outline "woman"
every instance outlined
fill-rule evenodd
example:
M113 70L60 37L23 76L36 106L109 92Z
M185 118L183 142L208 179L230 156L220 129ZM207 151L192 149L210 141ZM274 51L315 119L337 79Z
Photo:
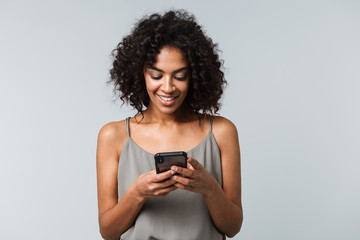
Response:
M97 162L98 199L100 232L104 239L225 239L225 236L232 237L239 232L243 218L241 200L240 165L240 152L236 128L228 119L212 115L219 110L219 101L225 81L216 49L216 45L204 33L193 17L184 11L170 11L162 15L154 14L139 21L130 35L126 36L114 51L115 58L111 72L111 81L115 86L115 91L119 93L120 99L129 103L138 111L137 115L122 121L108 123L101 129L98 137ZM154 153L186 150L188 157L188 168L172 166L170 170L156 175L155 168Z

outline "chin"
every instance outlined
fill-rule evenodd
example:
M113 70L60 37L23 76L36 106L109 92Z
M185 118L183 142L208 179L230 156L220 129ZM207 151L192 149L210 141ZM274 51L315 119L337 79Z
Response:
M170 115L176 113L178 109L160 109L161 112L165 114Z
M175 107L166 107L162 106L158 108L161 113L169 115L174 114L178 112L181 112L181 106Z

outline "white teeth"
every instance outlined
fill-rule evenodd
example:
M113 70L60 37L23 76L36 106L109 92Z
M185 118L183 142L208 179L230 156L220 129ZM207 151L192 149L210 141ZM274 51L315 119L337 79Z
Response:
M162 100L166 101L170 101L174 99L176 97L165 97L158 95Z

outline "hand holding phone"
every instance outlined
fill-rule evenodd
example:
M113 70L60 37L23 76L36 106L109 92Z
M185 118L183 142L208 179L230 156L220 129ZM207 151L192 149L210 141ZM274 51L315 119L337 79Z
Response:
M185 168L187 167L187 156L186 152L180 151L176 152L166 152L158 153L154 155L156 171L157 174L165 171L170 170L171 166L175 165L178 166Z

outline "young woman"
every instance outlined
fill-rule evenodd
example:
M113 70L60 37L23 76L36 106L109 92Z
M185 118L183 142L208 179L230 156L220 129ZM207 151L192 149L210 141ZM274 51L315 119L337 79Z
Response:
M205 35L193 16L184 11L170 11L162 15L154 14L139 21L131 33L122 40L114 51L115 58L111 72L111 80L121 100L127 102L138 111L137 115L122 121L108 123L101 129L98 137L97 160L98 199L100 232L104 239L225 239L225 235L232 238L241 228L243 218L241 200L240 153L236 127L227 119L214 115L219 109L219 100L222 94L225 81L215 45L210 38ZM157 174L155 170L154 153L173 151L185 151L188 156L187 168L172 166L170 170Z

